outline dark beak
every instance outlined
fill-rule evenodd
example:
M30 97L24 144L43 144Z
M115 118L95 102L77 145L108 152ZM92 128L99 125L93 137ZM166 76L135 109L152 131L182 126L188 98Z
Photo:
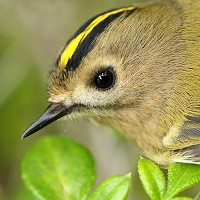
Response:
M22 139L34 133L51 123L62 117L67 114L70 114L73 110L75 108L79 106L75 105L72 106L68 107L67 107L62 104L58 103L53 103L49 105L44 113L34 122L30 125L28 129L26 129L22 136Z

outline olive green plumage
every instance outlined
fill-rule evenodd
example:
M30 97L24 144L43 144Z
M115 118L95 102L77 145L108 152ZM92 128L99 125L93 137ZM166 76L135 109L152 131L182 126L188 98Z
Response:
M78 41L78 36L83 30L77 32L62 51L57 63L50 73L48 91L51 104L44 115L40 118L25 132L24 137L31 134L51 122L65 115L71 117L83 117L104 125L109 125L118 130L136 142L142 154L159 164L165 166L172 162L200 163L200 3L196 0L166 0L162 1L152 1L137 7L129 7L106 18L104 14L99 14L106 19L100 19L97 23L98 29L87 32L84 39ZM73 51L73 55L68 60L64 57ZM78 44L75 50L66 47Z

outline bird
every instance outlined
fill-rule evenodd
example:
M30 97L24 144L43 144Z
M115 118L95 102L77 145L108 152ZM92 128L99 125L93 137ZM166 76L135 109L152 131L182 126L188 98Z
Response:
M61 51L54 65L50 70L47 89L49 105L42 115L27 128L21 137L24 138L36 132L51 123L63 117L79 119L83 118L103 126L109 126L119 131L136 144L140 153L145 157L164 167L168 167L171 163L178 162L185 163L200 164L200 4L198 0L155 0L153 1L146 1L138 5L133 5L109 10L99 14L90 19L77 30L68 40Z

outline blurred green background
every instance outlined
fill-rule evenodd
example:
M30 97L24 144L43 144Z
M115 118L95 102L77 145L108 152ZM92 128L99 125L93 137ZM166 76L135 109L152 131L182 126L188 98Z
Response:
M78 27L88 19L100 12L113 8L132 4L130 0L117 1L113 0L103 0L99 1L89 0L45 0L41 1L37 0L0 0L0 101L0 200L18 200L35 199L24 186L20 177L20 162L28 147L42 136L51 134L66 135L71 137L88 148L93 154L96 160L98 173L97 184L108 177L112 175L123 173L133 172L133 178L132 189L129 199L148 199L141 186L138 180L137 169L137 162L139 158L138 151L131 142L111 134L107 129L100 127L96 127L86 122L74 122L58 121L47 127L31 137L21 140L22 133L27 126L41 114L48 104L46 100L47 96L45 88L49 68L55 61L60 49L71 35L75 32ZM197 186L196 191L192 189L192 195L198 192Z

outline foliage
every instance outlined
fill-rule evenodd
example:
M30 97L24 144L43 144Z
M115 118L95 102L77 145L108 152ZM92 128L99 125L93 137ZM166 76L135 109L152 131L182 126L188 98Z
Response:
M44 200L48 199L55 200L61 200L65 199L74 200L97 200L101 199L106 200L123 200L127 198L131 183L131 174L120 175L111 177L106 180L92 192L96 176L95 165L93 157L87 149L81 145L66 137L44 137L31 148L25 155L21 165L22 177L26 185L38 199ZM168 174L168 180L166 181L163 173L157 165L151 161L143 158L142 157L138 163L138 170L140 179L148 196L153 200L191 200L191 198L185 197L174 197L179 193L188 188L192 187L200 182L200 166L180 163L174 163L169 167Z
M198 165L179 163L175 163L171 164L168 170L168 177L167 184L166 186L166 181L162 172L157 165L152 162L152 161L142 158L141 158L138 164L138 170L140 178L146 192L150 198L150 199L155 200L191 200L191 198L183 197L175 197L177 194L199 183L200 181L200 166Z
M95 165L91 154L84 147L68 138L64 137L63 138L57 137L45 137L33 146L25 155L21 165L22 173L22 178L27 186L38 199L42 199L61 200L65 199L76 200L83 200L88 197L94 184L96 174L95 171ZM90 200L95 200L101 197L104 199L111 199L122 200L126 198L130 187L130 174L126 175L122 175L111 177L100 185L89 197Z

